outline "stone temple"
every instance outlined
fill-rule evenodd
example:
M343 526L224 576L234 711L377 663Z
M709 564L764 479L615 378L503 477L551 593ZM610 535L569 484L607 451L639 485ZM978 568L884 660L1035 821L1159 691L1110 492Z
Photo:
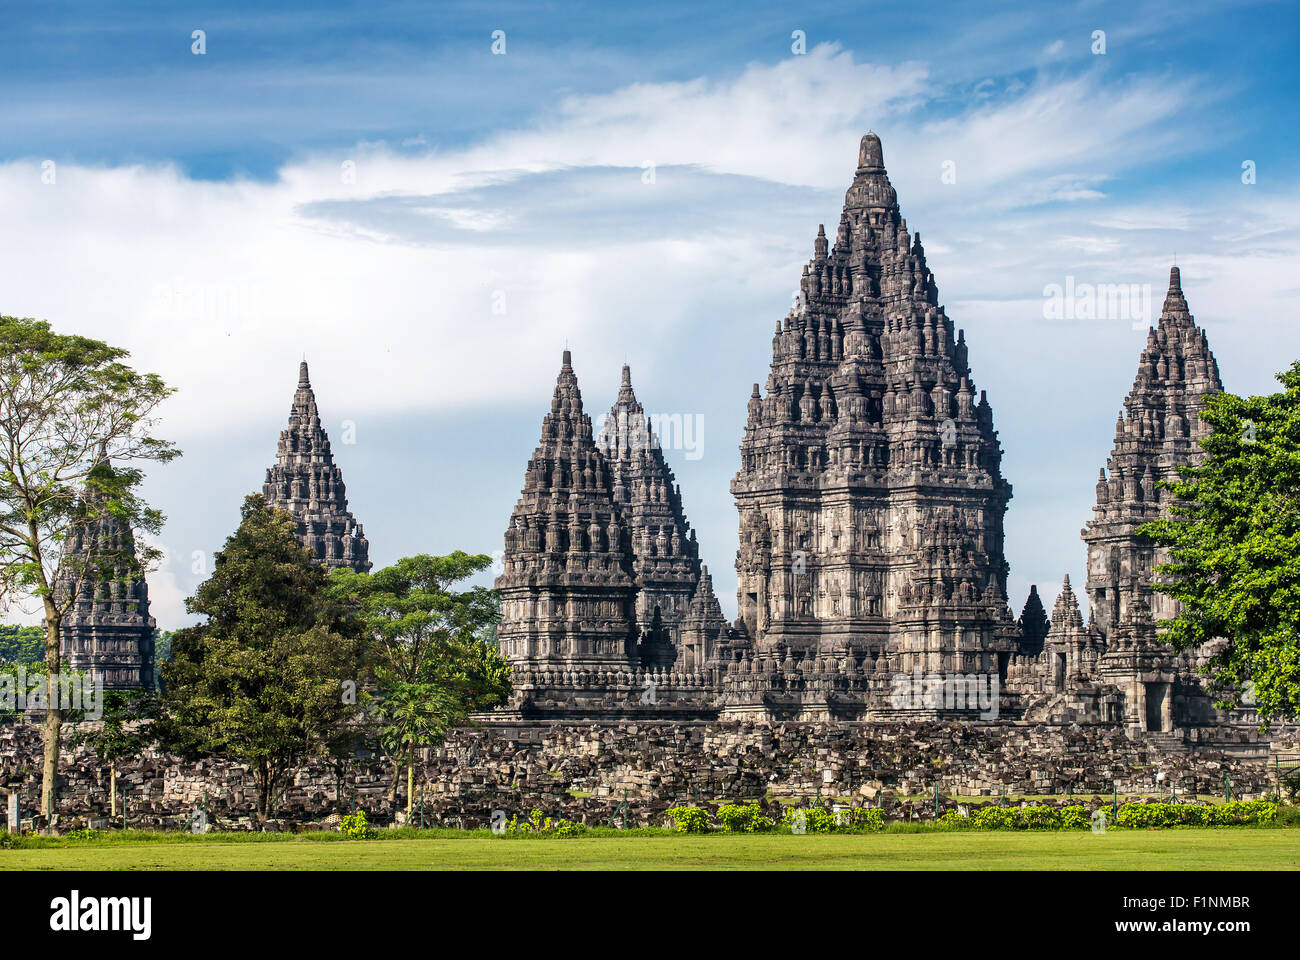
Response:
M98 678L104 689L154 689L154 646L155 622L149 613L149 593L145 577L136 560L135 540L130 527L109 515L92 523L74 525L66 541L53 588L56 602L61 604L72 596L76 597L61 623L61 657L65 670L84 671ZM84 496L92 499L96 494L89 490Z
M1092 622L1085 623L1068 577L1049 617L1035 589L1018 623L1008 605L1003 521L1011 497L990 400L976 388L964 334L946 314L918 232L910 232L886 172L879 137L865 135L833 240L819 227L794 306L775 326L767 381L753 386L732 491L739 513L738 619L725 623L669 467L633 391L628 369L600 437L592 433L568 350L505 538L501 648L515 671L515 696L504 715L524 718L739 717L774 720L975 719L989 714L976 694L899 700L899 682L978 677L993 692L999 718L1117 725L1154 735L1249 718L1217 712L1200 686L1196 654L1176 655L1156 638L1157 621L1174 613L1172 602L1151 589L1160 554L1136 529L1172 506L1157 484L1197 457L1204 397L1222 389L1216 362L1187 307L1176 267L1157 327L1151 329L1084 535Z
M1177 267L1173 267L1158 326L1150 329L1132 389L1119 413L1113 450L1098 479L1094 515L1081 532L1087 550L1087 593L1092 621L1085 626L1068 579L1054 610L1043 652L1016 662L1012 686L1027 694L1039 694L1030 712L1033 717L1115 723L1159 734L1221 720L1195 670L1212 651L1176 654L1157 638L1158 622L1176 615L1177 602L1153 590L1157 566L1165 560L1165 551L1136 533L1138 526L1171 513L1170 495L1158 482L1176 479L1178 466L1195 462L1202 456L1198 441L1209 429L1199 418L1207 396L1223 390L1216 361L1205 336L1190 314Z
M349 511L341 470L334 462L330 441L322 426L314 392L311 386L307 362L300 363L298 383L291 406L288 426L280 435L275 464L267 470L263 490L269 505L289 511L298 522L299 539L327 569L349 567L359 572L368 572L371 567L364 530Z
M740 513L739 590L741 634L723 645L728 709L831 718L881 712L893 673L1003 673L1020 637L1007 606L1003 519L1012 490L1000 473L1001 452L988 399L975 393L963 332L946 316L918 234L910 234L884 168L880 140L866 135L832 246L821 227L802 277L797 305L776 325L771 369L763 392L754 384L738 473L731 486Z

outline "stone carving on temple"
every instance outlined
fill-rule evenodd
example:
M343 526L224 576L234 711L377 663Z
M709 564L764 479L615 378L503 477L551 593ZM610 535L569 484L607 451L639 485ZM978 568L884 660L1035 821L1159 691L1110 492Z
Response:
M299 539L321 565L329 569L348 567L358 572L369 572L371 565L364 529L349 512L345 486L340 468L335 464L329 438L323 428L306 361L300 363L298 384L293 399L287 428L280 435L275 464L267 470L262 491L269 505L287 510L297 521Z
M89 523L74 524L66 541L53 588L59 604L74 594L76 598L61 623L61 656L65 670L84 671L97 678L105 689L154 689L154 648L155 620L150 616L148 584L136 556L135 536L129 526L109 514ZM99 495L89 488L84 496L92 499Z

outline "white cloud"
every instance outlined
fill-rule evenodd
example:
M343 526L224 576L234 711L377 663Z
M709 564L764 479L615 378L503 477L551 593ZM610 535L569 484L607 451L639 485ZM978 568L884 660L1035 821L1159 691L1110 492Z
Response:
M948 311L968 333L976 379L990 390L1017 494L1008 519L1016 612L1028 580L1082 570L1077 534L1110 439L1059 424L1112 421L1131 377L1142 335L1108 328L1050 329L1042 319L1041 288L1072 274L1087 282L1150 282L1159 295L1175 250L1193 310L1207 325L1230 389L1269 390L1298 275L1295 194L1254 193L1230 179L1187 200L1111 201L1105 193L1122 174L1192 150L1183 111L1206 92L1191 77L1107 80L1101 71L1013 82L957 113L933 120L927 65L857 63L852 54L824 44L803 57L748 68L731 79L633 85L608 94L567 97L533 123L464 149L413 152L372 144L293 163L272 183L193 181L171 167L60 165L56 185L43 185L36 162L1 164L0 308L122 345L181 391L166 409L168 435L183 437L201 485L165 507L171 516L207 508L226 463L206 451L206 437L235 435L286 411L304 350L328 422L509 406L539 417L549 399L559 349L569 341L585 379L612 376L626 357L633 362L644 403L657 409L743 408L750 381L763 381L770 328L785 311L818 222L834 223L864 129L876 128L909 225L923 233ZM731 608L734 510L723 480L708 488L684 486L724 608ZM354 504L381 556L384 523L399 524L398 476L390 501ZM155 607L173 617L197 578L181 566L155 584ZM601 231L597 242L581 242L577 199L556 199L564 184L587 197L581 215ZM684 350L712 364L707 378L678 383ZM709 454L733 469L734 441L710 426ZM1034 498L1050 501L1051 538L1030 527ZM638 191L644 161L656 163L659 202ZM206 541L219 544L236 503L212 515ZM521 476L527 451L501 450L500 469ZM505 515L482 517L483 542L498 542ZM442 235L411 233L411 213L445 227ZM956 161L957 183L940 182L943 161ZM588 392L590 412L603 410L612 398ZM271 453L274 435L247 438ZM355 184L342 176L347 159L355 163Z

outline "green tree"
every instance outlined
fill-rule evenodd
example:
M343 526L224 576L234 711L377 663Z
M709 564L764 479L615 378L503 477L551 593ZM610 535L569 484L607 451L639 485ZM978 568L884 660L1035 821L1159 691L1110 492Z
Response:
M103 693L102 715L98 721L83 721L70 740L72 745L88 744L102 763L108 763L109 770L110 816L116 816L116 779L118 762L132 756L137 756L154 741L151 726L157 715L158 703L156 695L152 691L134 690L110 690Z
M45 653L45 631L39 626L0 625L0 663L32 665L43 662Z
M155 669L154 674L155 690L161 691L162 687L161 672L161 666L171 659L172 652L171 648L174 631L168 630L160 630L155 628L154 635L154 649Z
M395 798L402 767L407 771L407 814L409 819L413 803L416 751L440 743L450 729L468 722L470 712L502 703L510 694L509 668L488 638L500 614L497 592L481 586L458 592L451 587L491 565L491 557L456 552L444 557L421 555L401 559L394 565L366 575L343 568L334 572L335 597L341 602L358 602L371 639L368 657L375 683L375 705L372 713L382 750L395 765L391 795Z
M163 665L163 715L157 726L162 742L186 757L226 756L250 765L259 793L257 812L262 822L273 814L275 798L289 772L310 756L326 756L342 729L357 717L358 706L345 692L359 680L364 650L363 624L354 611L331 597L329 577L296 538L296 522L287 511L269 508L261 494L246 497L239 528L216 555L213 574L186 603L188 612L208 617L205 623L174 632L171 660Z
M1237 705L1250 685L1263 722L1296 717L1300 701L1300 362L1277 376L1286 390L1267 396L1241 397L1225 393L1209 396L1202 417L1213 429L1201 442L1206 458L1198 465L1181 468L1180 479L1167 485L1175 498L1174 516L1144 525L1139 531L1169 549L1169 560L1158 569L1161 577L1155 588L1182 603L1178 616L1164 624L1163 635L1177 650L1194 649L1212 641L1221 641L1207 667L1210 688L1225 706Z
M44 718L41 815L52 825L57 805L57 776L62 716L53 686L61 669L62 622L86 578L112 576L115 569L135 572L158 556L155 550L143 549L134 556L125 544L102 544L78 563L61 571L67 590L54 590L64 544L78 524L89 530L111 517L128 530L157 533L164 519L135 492L143 475L136 462L167 462L180 453L170 444L153 436L155 410L172 392L157 375L137 373L122 362L128 352L89 338L56 334L46 322L0 316L0 600L5 602L35 596L43 606L49 702Z

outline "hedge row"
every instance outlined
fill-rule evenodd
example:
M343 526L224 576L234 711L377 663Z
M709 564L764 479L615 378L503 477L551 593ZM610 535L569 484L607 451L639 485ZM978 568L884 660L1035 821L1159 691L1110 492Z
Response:
M692 806L671 808L665 812L680 832L703 833L719 828L724 832L733 833L769 832L780 826L796 833L873 832L884 828L883 811L873 808L850 808L834 811L819 806L785 809L779 823L764 815L757 804L740 805L727 804L718 807L716 825L710 818L706 809Z
M1124 827L1137 828L1159 828L1179 826L1204 826L1268 824L1277 820L1277 803L1257 800L1208 805L1160 803L1127 803L1119 807L1114 823ZM966 827L980 829L1089 829L1096 820L1112 826L1111 809L1104 807L1092 812L1082 805L1067 806L1059 809L1041 805L1017 808L981 807L968 816L950 810L940 818L940 822L951 827Z

